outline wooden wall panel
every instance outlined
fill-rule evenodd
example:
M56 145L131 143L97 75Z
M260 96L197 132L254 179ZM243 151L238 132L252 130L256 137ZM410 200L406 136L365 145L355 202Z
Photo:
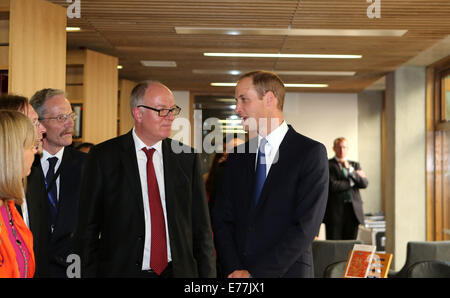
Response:
M134 122L131 114L130 107L130 96L132 89L138 84L134 82L122 79L119 83L120 94L119 99L119 107L120 105L119 113L120 123L119 134L121 135L126 133L134 126Z
M117 68L118 62L118 58L92 51L86 49L86 61L84 65L84 80L83 84L84 90L83 105L83 141L97 144L113 137L117 136L117 101L118 79L118 72Z
M66 11L63 7L41 0L11 0L10 5L10 21L9 74L9 92L23 95L29 97L33 95L37 90L44 88L50 88L65 89L66 49Z

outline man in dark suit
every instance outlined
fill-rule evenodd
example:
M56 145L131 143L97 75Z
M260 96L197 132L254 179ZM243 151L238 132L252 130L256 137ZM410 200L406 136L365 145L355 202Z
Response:
M160 82L147 81L136 85L131 94L130 105L135 124L133 129L128 133L95 146L89 153L82 185L79 222L76 235L81 262L81 277L216 277L213 240L205 191L201 175L198 155L191 152L190 148L170 139L171 126L175 116L179 114L180 108L176 106L172 92Z
M46 277L50 277L49 267L48 246L48 225L47 198L43 178L39 169L32 165L30 174L27 178L27 184L25 197L21 206L16 206L19 212L22 216L25 222L32 232L33 236L33 247L35 258L35 278ZM43 135L46 131L45 127L38 121L38 115L29 103L27 98L21 96L8 94L0 96L0 109L15 110L25 114L32 121L36 128L38 139L37 154L42 154L42 150Z
M54 89L44 89L35 93L29 102L39 115L39 121L44 125L46 132L43 142L43 152L41 157L35 159L34 166L40 169L41 177L44 181L46 190L48 217L47 228L49 235L50 261L50 273L52 277L67 278L66 271L68 266L67 257L73 253L73 235L76 223L82 171L87 155L69 147L72 142L72 137L75 115L63 91Z
M364 224L363 204L359 189L368 187L368 181L358 162L346 160L348 149L348 144L345 138L341 137L334 140L333 149L335 153L335 157L329 160L330 181L329 186L329 195L326 212L324 219L327 240L352 240L357 238L359 224Z
M319 230L325 210L328 187L328 170L326 149L322 144L298 133L283 120L284 84L276 74L263 71L255 71L244 75L240 78L235 90L236 106L235 112L243 119L243 124L248 127L250 135L255 127L258 135L236 149L236 153L229 153L222 181L222 188L217 198L213 213L213 229L218 257L225 275L230 278L261 277L313 277L313 262L311 244Z

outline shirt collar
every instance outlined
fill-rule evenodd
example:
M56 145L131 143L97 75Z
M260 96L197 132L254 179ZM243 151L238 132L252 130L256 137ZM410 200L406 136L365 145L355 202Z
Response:
M286 121L283 121L280 125L267 136L264 138L268 141L267 142L271 147L272 148L279 148L280 145L286 134L288 130L288 127ZM263 137L258 134L258 148Z
M147 146L137 135L135 131L135 127L133 127L132 134L135 146L136 153L140 151L143 152L142 149L144 147L149 148L153 148L160 154L162 154L162 141L158 141L158 142L151 146Z
M48 152L44 149L43 152L42 157L41 159L46 161L48 158L53 157L57 157L59 161L59 162L63 160L62 159L65 147L61 147L63 148L55 154L53 155Z

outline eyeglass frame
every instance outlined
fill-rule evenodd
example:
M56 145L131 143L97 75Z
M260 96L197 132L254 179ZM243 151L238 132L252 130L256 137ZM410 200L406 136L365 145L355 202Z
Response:
M74 122L78 117L78 115L74 112L72 112L68 114L61 114L57 116L54 117L38 118L38 121L47 120L53 119L60 123L65 123L70 117Z
M163 117L167 117L171 112L173 116L176 116L180 114L181 110L181 108L180 107L176 105L176 107L171 109L158 109L144 105L139 105L136 107L140 107L151 110L158 112L158 116ZM165 115L161 115L161 111L167 111L167 114ZM178 111L176 114L175 111Z

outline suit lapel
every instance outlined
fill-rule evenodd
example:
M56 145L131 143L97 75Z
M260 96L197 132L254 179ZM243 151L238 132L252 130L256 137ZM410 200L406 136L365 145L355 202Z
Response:
M171 139L166 139L162 141L163 166L164 172L164 179L166 210L168 219L169 231L171 230L171 223L176 222L177 203L176 202L177 198L182 198L185 196L182 193L178 194L180 187L176 186L182 183L179 182L180 176L183 174L179 163L178 156L172 151L171 146Z
M283 171L284 171L283 165L289 164L287 160L289 152L289 140L292 135L293 130L290 126L279 147L275 158L276 162L272 164L269 171L264 184L258 203L257 207L262 205L267 198L267 194L271 191L273 187L280 185L279 179L283 179L284 175Z
M130 193L130 197L136 198L136 206L138 206L140 214L144 214L142 193L142 189L137 161L136 150L131 130L129 133L125 135L121 140L121 146L120 151L121 159L120 159L123 164L124 174L127 179Z

